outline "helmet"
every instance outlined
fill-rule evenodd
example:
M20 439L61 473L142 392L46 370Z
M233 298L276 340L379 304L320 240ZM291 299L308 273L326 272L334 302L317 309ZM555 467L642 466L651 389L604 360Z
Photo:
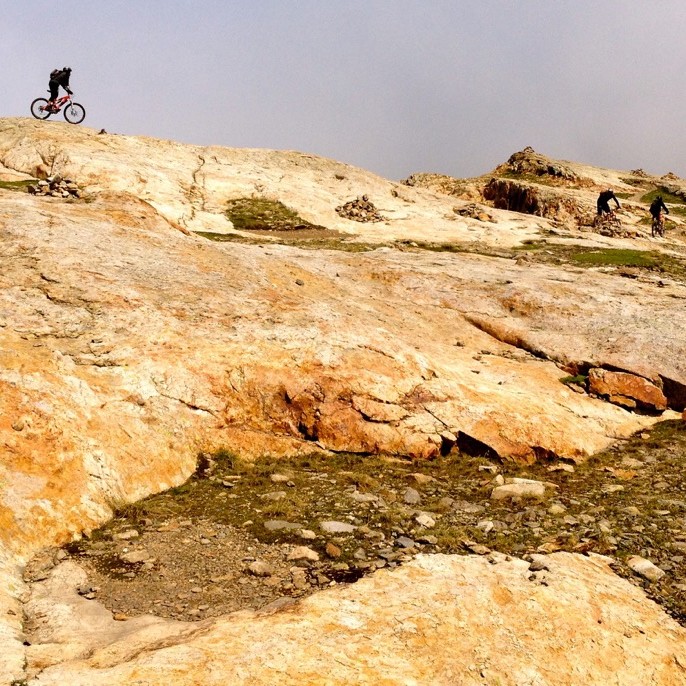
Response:
M67 72L71 72L72 71L71 67L66 67L66 65L63 69L63 71Z

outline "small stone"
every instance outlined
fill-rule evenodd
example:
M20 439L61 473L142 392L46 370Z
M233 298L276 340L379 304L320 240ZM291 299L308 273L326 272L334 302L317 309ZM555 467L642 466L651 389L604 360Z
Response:
M634 555L627 559L627 564L635 573L652 582L658 582L666 573L649 560L640 556Z
M351 524L346 523L338 521L323 521L319 523L322 530L328 533L352 533L357 527Z
M113 619L116 621L125 621L129 619L128 615L127 615L123 613L116 612L114 613L113 614Z
M414 540L406 536L399 536L395 541L396 545L403 548L411 548L416 545Z
M418 504L421 500L421 494L415 489L410 487L406 489L403 498L404 502L408 504L414 505Z
M305 540L314 540L317 538L317 534L313 531L308 529L301 529L299 533L299 537Z
M289 481L291 477L287 475L278 473L274 473L270 475L270 480L274 483L285 483Z
M472 541L463 541L463 545L469 550L473 553L479 555L487 555L492 552L490 548Z
M256 560L248 565L247 569L249 573L255 576L262 577L270 577L273 573L272 567L267 563L261 560Z
M355 550L353 554L353 558L357 560L366 560L367 558L367 554L365 549L361 547Z
M19 419L15 420L12 424L12 428L16 431L20 432L21 431L25 428L25 424L23 420Z
M434 518L427 513L421 513L415 517L415 521L421 526L427 528L431 528L435 526L436 522Z
M532 560L529 566L529 571L534 572L543 571L547 571L550 569L547 565L546 556L544 555L531 555Z
M607 484L602 487L602 492L609 494L622 491L624 490L624 486L620 485L617 485Z
M296 560L319 561L319 554L315 551L305 546L296 547L288 554L287 559L292 561Z
M327 542L325 549L326 554L331 558L335 559L340 557L342 555L342 551L340 547L331 542Z
M497 474L498 472L498 467L494 465L479 465L478 470L488 472L492 474Z
M435 481L435 478L431 476L419 473L413 473L407 476L414 480L417 484L421 485L425 485Z
M372 494L368 494L357 492L359 491L355 491L349 495L353 500L359 503L367 503L374 502L378 501L378 496Z
M552 465L547 468L547 472L558 472L562 471L570 473L574 473L575 469L573 465L565 463L559 463L561 464Z
M494 529L494 525L493 521L489 520L483 520L477 523L477 528L481 530L485 534L487 534Z
M637 516L641 514L641 511L635 506L628 506L622 509L622 511L626 514L632 516Z
M295 283L300 286L302 286L306 283L303 280L298 278L298 279L295 280Z
M141 563L149 560L151 556L149 552L144 549L140 549L142 550L138 550L125 553L119 555L119 559L120 559L124 562L131 564Z
M563 505L559 503L553 503L548 509L548 513L555 516L563 514L567 508Z
M546 487L544 483L535 481L526 481L524 482L510 483L495 487L491 494L491 500L505 500L518 498L527 499L544 499L546 492Z
M192 593L196 593L197 594L202 593L203 590L202 587L196 586L190 589Z

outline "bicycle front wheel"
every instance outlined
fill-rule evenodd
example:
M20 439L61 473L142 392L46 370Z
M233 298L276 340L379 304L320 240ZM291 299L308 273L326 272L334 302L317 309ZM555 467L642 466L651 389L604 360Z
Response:
M30 110L32 114L35 118L43 120L46 119L50 116L51 112L47 110L48 100L44 98L37 98L31 103Z
M85 108L81 105L77 103L71 103L65 107L64 112L64 116L67 122L74 124L79 124L84 120L85 116Z

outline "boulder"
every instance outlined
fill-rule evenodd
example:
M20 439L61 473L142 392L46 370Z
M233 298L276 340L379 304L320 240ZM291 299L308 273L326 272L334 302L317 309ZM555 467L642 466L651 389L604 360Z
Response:
M667 407L667 400L661 389L657 385L646 379L631 373L611 371L599 368L592 368L588 375L589 391L603 397L607 398L610 402L630 408L638 407L655 411L664 411Z

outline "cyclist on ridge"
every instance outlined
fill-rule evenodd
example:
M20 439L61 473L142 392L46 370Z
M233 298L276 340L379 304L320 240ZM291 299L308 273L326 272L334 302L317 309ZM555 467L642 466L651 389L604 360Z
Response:
M59 87L62 86L69 95L73 94L69 87L69 80L72 69L69 67L64 67L62 70L56 69L50 73L49 87L50 93L50 99L48 103L48 107L54 110L54 102L58 96Z
M610 214L611 210L609 205L609 201L613 199L616 204L618 209L620 209L620 205L617 198L612 190L610 189L601 192L597 200L597 213L600 217L604 214Z

